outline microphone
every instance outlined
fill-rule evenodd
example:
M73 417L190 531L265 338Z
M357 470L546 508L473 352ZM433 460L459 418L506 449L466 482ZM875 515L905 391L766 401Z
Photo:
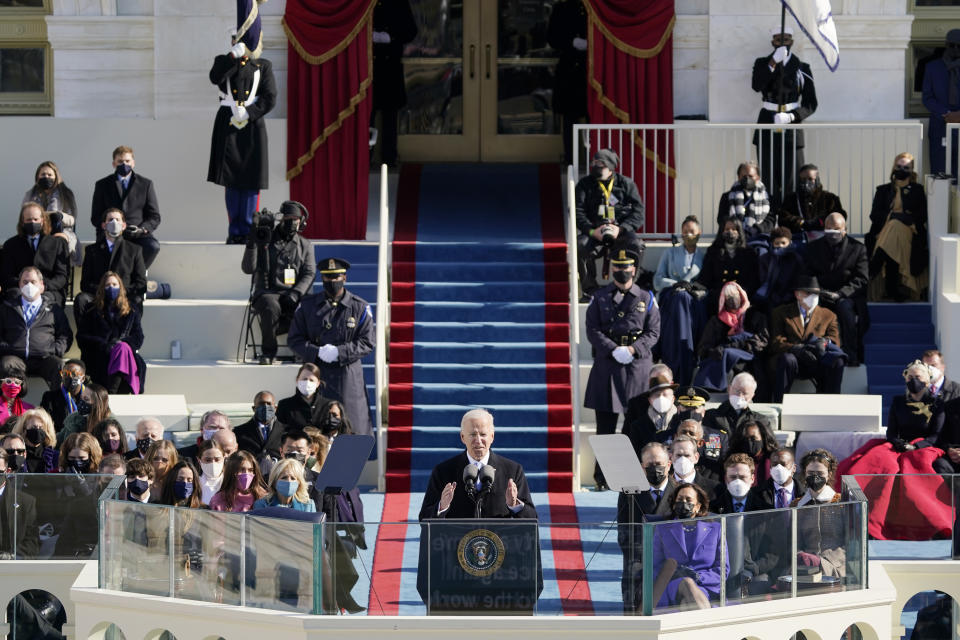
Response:
M476 491L476 484L478 477L478 469L472 464L468 463L464 468L462 474L462 478L464 485L464 487L468 495L473 496Z
M480 470L479 475L482 486L482 491L487 492L491 490L494 483L496 468L490 465L484 465Z

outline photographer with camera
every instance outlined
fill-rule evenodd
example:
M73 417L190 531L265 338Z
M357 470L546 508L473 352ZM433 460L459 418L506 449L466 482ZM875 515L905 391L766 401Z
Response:
M598 288L595 259L601 256L606 257L623 249L633 252L640 256L637 265L639 274L645 244L635 235L644 225L644 206L635 183L629 178L615 172L620 160L612 150L602 148L593 156L589 175L579 180L575 189L576 211L576 222L578 230L578 267L583 296L581 301L586 303Z
M282 319L289 322L301 299L312 287L316 271L311 243L298 234L306 223L308 212L303 205L294 201L286 201L281 204L279 213L272 213L265 209L254 215L254 223L248 235L241 267L244 273L253 275L252 298L253 309L259 318L262 338L260 364L267 365L273 364L277 349L276 334L284 332L279 330Z

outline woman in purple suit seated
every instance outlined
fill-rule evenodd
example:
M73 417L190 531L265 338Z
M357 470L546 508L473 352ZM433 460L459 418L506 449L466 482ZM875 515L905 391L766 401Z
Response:
M691 483L681 483L668 499L675 519L680 521L657 525L654 535L653 564L655 580L653 588L653 596L657 608L675 605L684 608L710 608L710 598L719 595L721 580L721 526L719 522L698 522L690 519L703 517L708 511L708 498L703 488ZM727 552L723 550L724 561L728 564Z

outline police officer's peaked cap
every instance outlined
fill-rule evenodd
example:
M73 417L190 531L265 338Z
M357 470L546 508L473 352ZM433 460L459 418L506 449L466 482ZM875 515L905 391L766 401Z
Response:
M681 387L680 395L677 398L677 404L686 407L700 407L710 400L710 395L708 391L700 387L691 386Z
M619 163L619 158L615 152L609 149L601 149L594 154L593 161L599 161L612 171L618 167Z
M333 257L329 257L319 261L317 267L321 275L334 275L344 273L351 267L350 263L345 259Z
M280 206L280 214L284 216L292 215L296 215L300 217L305 221L308 217L308 212L305 206L298 202L290 200L283 202Z
M621 266L640 265L640 257L637 252L627 249L619 249L611 259L611 264Z

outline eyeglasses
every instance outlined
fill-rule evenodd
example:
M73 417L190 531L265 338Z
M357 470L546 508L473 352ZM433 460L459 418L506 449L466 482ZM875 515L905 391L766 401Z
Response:
M0 379L0 383L9 385L11 384L22 385L23 379L8 377L1 380Z
M7 449L5 450L8 455L8 456L21 455L26 454L26 449Z

